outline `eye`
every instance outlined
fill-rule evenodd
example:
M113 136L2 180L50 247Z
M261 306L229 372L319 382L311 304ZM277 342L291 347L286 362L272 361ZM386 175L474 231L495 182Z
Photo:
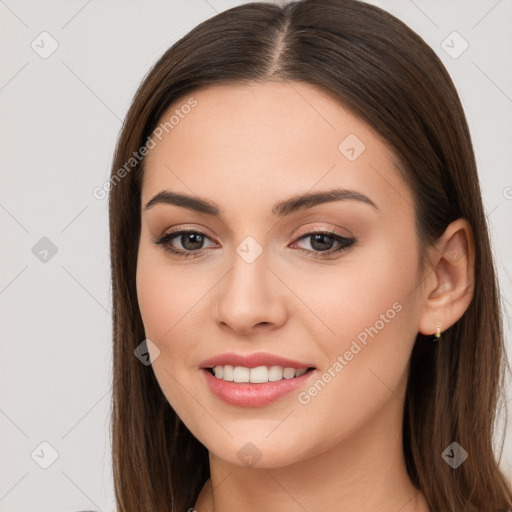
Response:
M206 240L211 240L205 234L198 231L190 230L181 230L166 234L154 240L154 244L161 245L164 250L170 253L183 257L197 257L195 253L200 251L204 248L203 245ZM175 248L172 242L177 238L182 248Z
M316 231L314 232L310 232L298 238L296 242L303 240L309 240L309 244L312 249L298 248L302 251L309 254L313 257L318 258L327 257L333 254L347 249L355 243L355 239L342 236L332 232L322 231ZM338 247L333 248L334 244L338 244Z

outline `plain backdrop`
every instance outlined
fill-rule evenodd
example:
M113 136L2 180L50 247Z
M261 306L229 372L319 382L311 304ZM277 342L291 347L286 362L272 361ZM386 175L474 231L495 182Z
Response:
M0 275L0 512L59 512L85 510L114 511L110 453L111 347L111 302L108 236L107 199L97 200L91 191L108 180L115 143L124 117L140 81L163 52L198 23L227 8L243 3L235 0L132 1L92 0L47 1L0 0L0 158L1 174L0 201L1 246ZM512 153L512 1L508 0L382 0L374 3L396 15L423 37L444 62L460 94L472 134L501 287L507 347L511 344L512 274ZM506 472L511 475L512 442L508 425L502 464Z

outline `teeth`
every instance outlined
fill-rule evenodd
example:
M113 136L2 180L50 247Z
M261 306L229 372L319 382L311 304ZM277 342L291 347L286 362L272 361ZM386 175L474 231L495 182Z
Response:
M226 381L230 381L230 382L234 380L234 370L233 366L229 365L225 365L223 368L222 373L223 374L221 378Z
M283 368L279 366L273 366L269 368L269 376L268 380L271 381L278 381L283 379Z
M254 368L250 368L238 366L234 367L229 364L224 366L215 366L213 369L215 377L222 379L229 382L246 383L262 383L279 381L285 379L289 379L300 376L306 373L307 368L296 369L292 368L285 368L278 366L270 366L272 367L261 366Z
M269 374L268 368L264 366L259 366L261 367L251 368L250 371L249 379L251 383L263 383L268 382L268 378Z
M234 368L234 382L249 382L250 374L250 369L245 367L240 367L238 366Z
M291 368L285 368L283 371L283 376L285 379L289 379L294 377L295 375L295 369Z

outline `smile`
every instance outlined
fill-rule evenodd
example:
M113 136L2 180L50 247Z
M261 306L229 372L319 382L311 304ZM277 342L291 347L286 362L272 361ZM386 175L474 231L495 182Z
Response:
M202 362L199 369L209 390L217 397L226 403L240 407L262 407L270 404L294 391L300 391L317 371L316 367L309 362L299 362L273 354L259 352L261 353L245 354L227 353L213 357Z

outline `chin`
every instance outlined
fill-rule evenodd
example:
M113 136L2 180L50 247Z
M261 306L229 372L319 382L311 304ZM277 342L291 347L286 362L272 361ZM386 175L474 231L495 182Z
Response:
M283 443L282 438L266 439L259 433L253 437L247 433L243 436L237 437L227 440L223 443L219 443L218 439L207 440L203 443L211 454L229 464L243 468L273 469L286 467L314 456L315 447L306 447L305 441L295 437L291 438L288 436L288 442ZM300 451L296 448L301 445Z

